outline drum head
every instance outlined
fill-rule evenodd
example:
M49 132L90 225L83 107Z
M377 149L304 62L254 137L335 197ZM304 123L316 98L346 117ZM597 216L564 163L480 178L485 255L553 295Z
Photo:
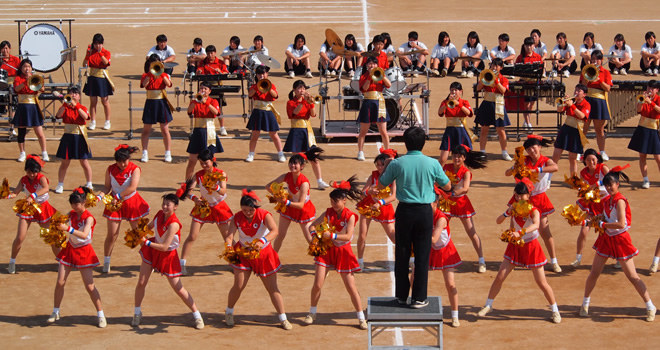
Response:
M391 83L391 87L386 89L392 96L394 93L398 93L402 91L407 85L405 78L402 71L399 67L393 67L386 70L386 76Z
M34 70L41 72L50 72L59 69L65 61L66 55L59 54L61 51L69 48L65 35L55 26L48 24L42 23L29 28L22 36L20 46L20 51L21 55L25 55L29 54L34 56L27 57L32 61Z

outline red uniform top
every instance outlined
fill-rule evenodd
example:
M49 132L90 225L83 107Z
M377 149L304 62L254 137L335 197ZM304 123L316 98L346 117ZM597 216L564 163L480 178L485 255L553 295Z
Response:
M242 211L237 212L234 217L234 221L237 227L241 234L249 237L258 238L266 235L262 233L264 232L268 233L266 229L261 229L266 216L271 214L267 210L260 208L256 208L255 213L251 221L249 221ZM255 237L260 230L263 235L259 237Z
M377 91L382 92L384 87L384 84L382 80L378 82L374 83L371 79L368 72L366 73L361 75L359 81L360 90L364 93L364 92L373 91ZM371 82L368 89L367 90L363 90L363 86L365 82L368 78Z
M590 185L597 183L604 178L603 169L604 164L602 163L596 165L595 171L593 175L589 174L588 168L586 166L585 168L581 170L580 175L582 179L583 179Z
M342 231L348 223L351 217L355 217L354 226L358 221L358 215L353 212L345 207L342 211L340 216L332 207L327 209L325 215L327 218L330 225L335 227L337 233ZM352 238L346 241L339 241L333 240L334 245L339 247L350 243Z
M498 80L504 88L508 91L509 89L509 83L508 79L504 76L500 74L499 74L496 79L496 83ZM483 87L483 91L488 92L493 92L497 94L501 94L499 90L496 87L494 83L493 85L489 86L485 86Z
M250 87L250 89L255 91L255 93L252 98L255 100L268 101L274 101L276 98L271 95L270 92L263 93L259 92L257 88L257 84L255 84ZM276 92L277 92L276 88L274 84L273 83L271 89Z
M192 114L194 118L215 118L217 115L210 110L209 105L214 107L220 114L221 108L217 100L213 99L214 98L207 97L207 101L204 103L194 103L193 112Z
M86 120L82 118L78 112L78 109L82 109L85 113L89 113L88 112L87 108L79 103L77 103L76 106L72 107L68 104L63 105L65 108L63 113L62 118L63 123L68 124L86 125Z
M166 221L164 212L161 209L154 218L154 226L156 229L155 235L155 239L157 243L163 243L163 236L167 231L172 223L176 223L180 226L174 237L167 250L168 251L174 250L178 248L180 241L180 233L182 225L174 212Z
M390 68L389 65L387 54L383 51L380 51L379 55L377 56L378 62L378 66L381 68L386 70L386 69Z
M33 193L41 189L40 180L43 176L46 176L39 172L33 182L32 183L27 175L22 177L20 181L21 184L23 184L23 188L29 193ZM48 183L49 183L48 179L46 179Z
M14 80L14 88L21 84L25 84L23 88L19 91L14 91L18 94L28 94L37 95L39 91L34 91L30 90L28 86L27 79L25 78L21 75L17 75Z
M599 77L597 81L587 83L587 87L590 88L602 89L600 83L603 82L608 85L613 86L612 77L610 72L602 66L600 66L599 69ZM584 76L582 73L581 77L584 78Z
M165 77L166 77L171 80L170 76L166 73L162 73L158 78L154 78L154 76L150 73L143 73L141 77L140 83L140 87L142 87L146 89L147 90L163 90L167 88L167 87L163 79ZM151 78L149 83L145 86L143 84L144 79L148 76Z
M315 105L308 102L303 98L302 101L290 100L287 103L287 114L289 119L309 119L311 116L311 112L315 109ZM302 103L302 108L298 114L294 114L294 110Z
M224 74L228 74L229 72L227 68L226 64L217 57L216 56L214 61L210 61L208 56L197 69L197 74L207 74L211 75Z
M446 108L444 112L444 117L469 117L473 116L473 111L470 105L469 101L459 98L458 103L454 108ZM469 114L467 115L462 111L462 107L466 107L469 111ZM444 100L441 102L441 106L447 106L447 102L448 101Z
M298 193L303 183L308 183L309 185L309 181L306 177L306 176L301 173L298 177L296 182L294 182L293 175L290 171L285 176L284 180L287 184L288 189L290 193L294 194ZM308 188L307 194L307 198L305 202L309 200L309 190Z
M460 167L458 171L454 171L454 164L452 163L448 163L443 166L443 170L448 171L455 174L456 176L457 182L455 183L461 183L464 179L466 175L467 174L471 179L471 173L469 169L465 166L464 165Z
M96 221L88 210L85 210L79 218L78 215L73 209L69 214L69 225L75 229L82 232L84 228L86 220L90 217L93 219L93 224L88 236L84 238L80 238L74 235L69 235L69 242L74 248L78 248L86 245L91 243L96 222Z
M572 105L571 107L565 106L563 108L563 112L565 112L567 116L574 117L572 118L580 119L576 117L575 110L580 110L585 116L586 117L582 120L588 120L591 108L591 106L589 102L585 99L584 98L581 102L577 102Z
M517 57L515 61L515 63L523 63L527 64L532 63L543 63L542 57L538 54L536 52L532 52L532 56L529 56L522 54Z
M18 67L20 64L20 59L16 56L9 55L9 57L0 59L0 69L4 69L7 73L9 77L14 77L17 75L17 71ZM9 67L9 65L11 66L13 67Z
M656 95L655 94L652 100L652 103L648 104L646 103L641 106L641 109L640 114L644 117L654 119L660 119L660 113L656 112L654 108L654 105L660 105L660 96Z
M618 191L616 194L608 196L601 201L603 203L605 216L604 220L609 223L618 222L617 211L616 207L619 200L623 200L625 203L625 218L624 227L619 229L605 229L605 231L609 236L613 236L627 231L630 227L632 222L631 210L628 202L626 198Z
M91 46L88 46L86 55L84 60L88 61L88 66L92 68L96 68L103 69L107 68L110 64L111 56L111 52L103 48L99 51L94 50ZM104 57L108 60L108 64L104 64L101 58Z

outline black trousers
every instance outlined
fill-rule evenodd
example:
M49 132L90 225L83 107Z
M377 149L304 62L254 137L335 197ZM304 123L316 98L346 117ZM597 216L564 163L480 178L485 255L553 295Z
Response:
M414 204L399 202L395 214L395 296L401 300L407 299L410 290L409 271L409 260L414 246L415 264L414 279L412 287L412 299L422 301L427 299L428 272L433 226L433 212L430 204Z

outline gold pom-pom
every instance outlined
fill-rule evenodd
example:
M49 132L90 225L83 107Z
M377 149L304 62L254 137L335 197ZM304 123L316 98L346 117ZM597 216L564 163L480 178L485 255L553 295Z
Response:
M102 198L102 200L106 209L111 212L116 212L120 210L123 202L123 200L117 200L115 204L113 205L112 203L114 199L112 195L108 194Z
M596 233L601 234L605 234L605 229L604 229L600 227L600 223L604 221L604 216L602 214L594 216L590 219L589 223L589 227L593 227Z
M584 220L586 219L587 215L579 206L575 204L564 206L561 216L563 216L571 226L576 226L581 225Z
M533 184L538 182L538 172L533 172L525 165L524 146L520 146L515 149L514 163L512 175L517 178L528 178Z
M4 199L9 197L10 193L11 193L9 185L8 180L7 178L4 178L2 182L2 184L0 188L0 199Z
M85 208L88 208L95 207L97 203L99 200L97 196L90 192L89 194L88 192L85 198Z
M63 215L59 212L56 212L51 218L48 228L40 228L40 236L46 244L56 247L65 248L67 244L67 232L59 230L58 227L61 224L68 224L69 218L67 215Z
M276 203L274 210L281 213L285 213L287 208L285 204L277 201L279 199L283 199L285 200L289 198L289 193L285 186L285 182L277 183L273 182L270 186L270 191L271 189L272 195L267 193L267 197L271 203Z
M391 190L389 186L386 187L382 189L378 191L380 192L375 196L379 199L385 199L391 196Z
M589 185L581 178L575 173L574 173L569 177L566 175L564 175L564 182L569 185L572 189L578 190L588 189Z
M449 179L451 183L455 185L456 184L460 181L459 180L454 172L447 170L445 172L446 175Z
M41 205L34 201L30 202L26 199L18 199L15 203L13 207L14 212L26 216L32 216L38 213L41 213Z
M214 191L218 184L218 182L225 181L227 179L226 175L223 171L219 171L213 170L215 171L205 173L202 178L202 182L203 188L204 186L210 195Z
M240 263L240 259L237 253L231 245L227 243L225 243L225 248L224 252L218 257L222 258L229 263L235 265Z
M154 235L153 230L149 226L149 219L144 217L138 220L137 228L133 229L128 229L125 233L124 241L126 242L123 244L132 249L139 245L140 245L143 237Z
M357 208L359 214L363 215L367 218L378 217L381 213L381 212L379 208L374 208L373 206L369 205L364 205L366 206L361 206Z
M245 245L237 247L236 251L240 257L245 258L243 259L251 260L259 258L260 254L260 248L257 244L259 241L259 239L254 239L253 241L245 244Z
M323 222L316 227L316 234L312 236L312 240L309 245L308 250L308 255L315 256L321 256L327 254L327 250L333 246L334 246L332 239L323 239L323 232L328 232L333 233L337 231L335 226L328 222L327 216L326 218L325 216Z
M520 201L513 203L511 206L512 215L518 217L525 219L528 218L533 207L533 205L527 201L521 200Z
M515 230L510 228L506 230L500 235L500 240L506 243L509 243L523 247L525 243L522 237L525 233L525 229L522 229L520 233L519 232L519 237L515 237L514 234Z
M198 216L202 217L200 218L205 218L209 216L211 212L211 209L207 200L205 199L201 199L201 205L197 205L197 204L193 207L192 214Z
M442 212L447 213L451 212L451 208L455 205L456 205L456 202L449 199L449 197L445 198L444 196L440 196L437 203L437 208L441 210Z

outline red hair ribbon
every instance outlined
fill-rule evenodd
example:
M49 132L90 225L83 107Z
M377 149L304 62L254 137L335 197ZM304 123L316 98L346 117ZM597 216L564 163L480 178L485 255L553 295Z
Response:
M241 196L248 196L256 200L256 201L260 201L259 197L258 197L254 191L250 191L247 189L243 189L242 192Z
M530 195L534 188L534 184L532 182L529 178L523 177L525 178L522 178L521 182L525 184L527 188L530 193Z
M348 181L343 181L339 182L335 181L331 181L330 185L334 188L346 190L350 190L351 188L351 183Z
M543 137L539 135L531 134L530 133L527 137L527 139L535 139L539 141L542 141L543 139Z
M175 194L177 198L181 197L186 190L187 188L186 182L182 183L180 188L178 189L177 190Z
M303 159L308 160L307 155L305 153L301 152L300 152L296 154L300 155Z
M82 187L79 187L75 189L72 191L75 193L83 194L85 193Z
M466 145L462 144L461 146L463 146L468 153L471 151L470 147L469 147Z
M120 144L119 146L115 147L114 151L119 151L121 149L126 149L130 148L130 146L126 144Z
M396 158L398 154L398 153L396 150L392 149L385 149L381 147L379 150L379 153L388 155L391 158Z
M215 155L212 159L213 162L216 162L216 158Z
M33 159L35 161L42 167L46 164L45 163L39 156L35 155L27 155L26 159L28 160Z
M620 172L630 167L630 164L627 164L623 166L616 166L614 167L609 171L614 172Z

